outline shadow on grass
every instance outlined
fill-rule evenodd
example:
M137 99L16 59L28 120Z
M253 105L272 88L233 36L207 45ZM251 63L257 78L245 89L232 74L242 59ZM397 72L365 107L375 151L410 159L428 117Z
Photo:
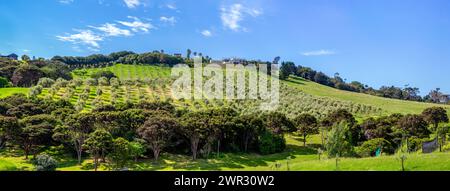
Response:
M289 157L292 159L296 159L296 155L312 155L317 154L316 149L308 147L304 147L295 145L288 145L286 149L283 153L274 154L270 155L248 154L222 154L220 158L217 159L213 157L209 159L198 159L194 162L189 156L181 155L165 155L163 160L156 164L149 162L145 164L137 164L138 168L136 170L142 169L147 171L156 170L160 170L169 168L171 170L183 170L196 171L213 170L218 171L224 169L234 169L238 170L240 169L244 170L245 168L252 167L269 167L271 162L272 163L285 160ZM166 160L171 162L165 162Z

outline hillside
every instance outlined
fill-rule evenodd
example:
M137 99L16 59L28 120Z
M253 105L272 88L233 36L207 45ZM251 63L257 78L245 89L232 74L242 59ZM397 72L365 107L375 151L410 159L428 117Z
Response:
M408 101L385 98L366 94L345 91L333 88L319 84L314 82L308 81L298 78L290 78L286 83L292 87L294 87L308 94L316 96L325 97L341 100L370 105L381 108L385 114L397 113L408 114L417 114L421 112L426 108L434 106L444 107L448 111L450 111L450 106L446 105L428 103Z
M88 111L92 109L94 104L111 104L112 100L112 88L109 86L87 86L86 81L92 74L102 70L112 71L120 80L129 81L133 84L123 85L113 94L116 94L116 102L124 102L128 100L133 102L137 102L141 99L152 101L158 100L163 101L172 101L179 107L188 107L192 109L196 109L226 105L245 112L254 112L259 102L257 101L233 102L225 100L206 100L202 101L196 100L173 100L169 90L171 81L169 67L141 65L128 65L118 64L110 67L100 68L90 68L75 70L73 73L74 78L84 81L82 85L71 91L64 87L58 88L52 97L54 99L59 99L70 96L70 101L76 105L80 100L80 96L84 93L89 90L89 95L85 95L83 110ZM333 88L299 78L292 77L288 80L282 82L281 95L281 104L280 111L292 117L301 113L312 113L318 117L322 117L332 111L342 108L350 111L359 117L377 116L398 113L406 114L411 113L420 113L426 108L434 106L444 107L450 112L450 106L408 101L398 100L379 97L366 94L344 91ZM26 94L29 90L26 88L9 88L5 89L0 89L0 98L17 93L22 93ZM51 87L43 90L39 97L44 98L49 96ZM144 83L134 84L132 83L138 80ZM97 89L101 89L101 95L97 95Z

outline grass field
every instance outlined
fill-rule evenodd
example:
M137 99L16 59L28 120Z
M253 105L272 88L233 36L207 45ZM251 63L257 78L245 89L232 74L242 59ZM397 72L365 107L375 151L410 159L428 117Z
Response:
M0 99L3 98L10 96L14 94L23 94L28 95L29 89L30 88L0 88Z
M287 82L286 82L289 86L297 88L302 91L308 94L316 96L325 97L342 100L349 101L357 103L370 105L381 108L385 111L386 114L397 113L401 113L405 114L412 113L421 113L425 109L429 107L436 106L444 107L450 113L450 105L442 105L426 103L407 101L391 99L364 94L340 90L298 78L292 78Z
M230 170L245 171L287 171L289 165L289 170L294 171L334 171L338 170L347 171L401 171L401 163L397 155L368 158L343 158L339 159L338 169L336 169L336 159L326 159L323 155L320 161L316 148L320 141L320 136L314 136L309 139L309 145L304 148L300 137L288 134L287 139L288 148L285 152L271 155L264 156L256 154L221 154L218 159L214 154L210 159L199 159L195 162L191 160L189 156L183 155L163 154L160 163L155 163L151 160L141 160L136 163L129 166L130 170L143 171L200 171L215 170L226 171ZM437 153L425 154L414 153L408 154L405 164L406 171L450 171L450 152ZM29 161L24 161L23 156L19 157L10 156L5 158L0 158L0 171L11 170L34 170ZM72 171L93 170L92 160L85 160L81 166L76 165L75 159L70 159L64 158L60 160L58 171ZM100 170L106 170L109 168L103 165Z

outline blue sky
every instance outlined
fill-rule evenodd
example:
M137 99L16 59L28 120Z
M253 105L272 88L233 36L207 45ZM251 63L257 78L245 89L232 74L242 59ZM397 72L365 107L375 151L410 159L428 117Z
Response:
M170 53L185 53L187 48L218 59L228 57L239 57L251 59L271 60L278 55L284 60L293 61L297 64L308 66L331 75L338 72L349 81L357 80L377 88L383 85L394 85L402 87L407 84L421 88L421 94L426 94L432 89L439 87L446 92L450 92L450 10L450 1L443 0L300 0L110 0L16 0L0 2L0 54L15 53L47 58L57 55L85 55L125 50L144 52L162 49Z

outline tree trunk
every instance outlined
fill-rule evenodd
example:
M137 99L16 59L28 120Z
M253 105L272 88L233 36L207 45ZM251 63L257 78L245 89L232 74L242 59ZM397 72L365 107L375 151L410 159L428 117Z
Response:
M80 149L78 149L77 154L78 161L78 165L81 165L82 155L82 150Z
M98 156L95 156L94 159L94 168L96 172L98 169Z
M434 124L436 132L437 142L439 145L439 151L442 152L442 145L440 141L439 142L440 138L440 133L438 127L438 123L436 123Z
M304 147L306 147L306 140L307 134L305 133L303 133L303 139Z
M244 151L247 152L248 150L248 146L249 136L245 136L244 141Z
M217 153L217 158L221 157L220 156L220 145L221 141L219 140L218 139Z
M160 149L153 149L154 158L155 162L158 161L160 152Z
M191 149L193 160L196 160L197 158L197 153L199 138L192 138L191 141Z

